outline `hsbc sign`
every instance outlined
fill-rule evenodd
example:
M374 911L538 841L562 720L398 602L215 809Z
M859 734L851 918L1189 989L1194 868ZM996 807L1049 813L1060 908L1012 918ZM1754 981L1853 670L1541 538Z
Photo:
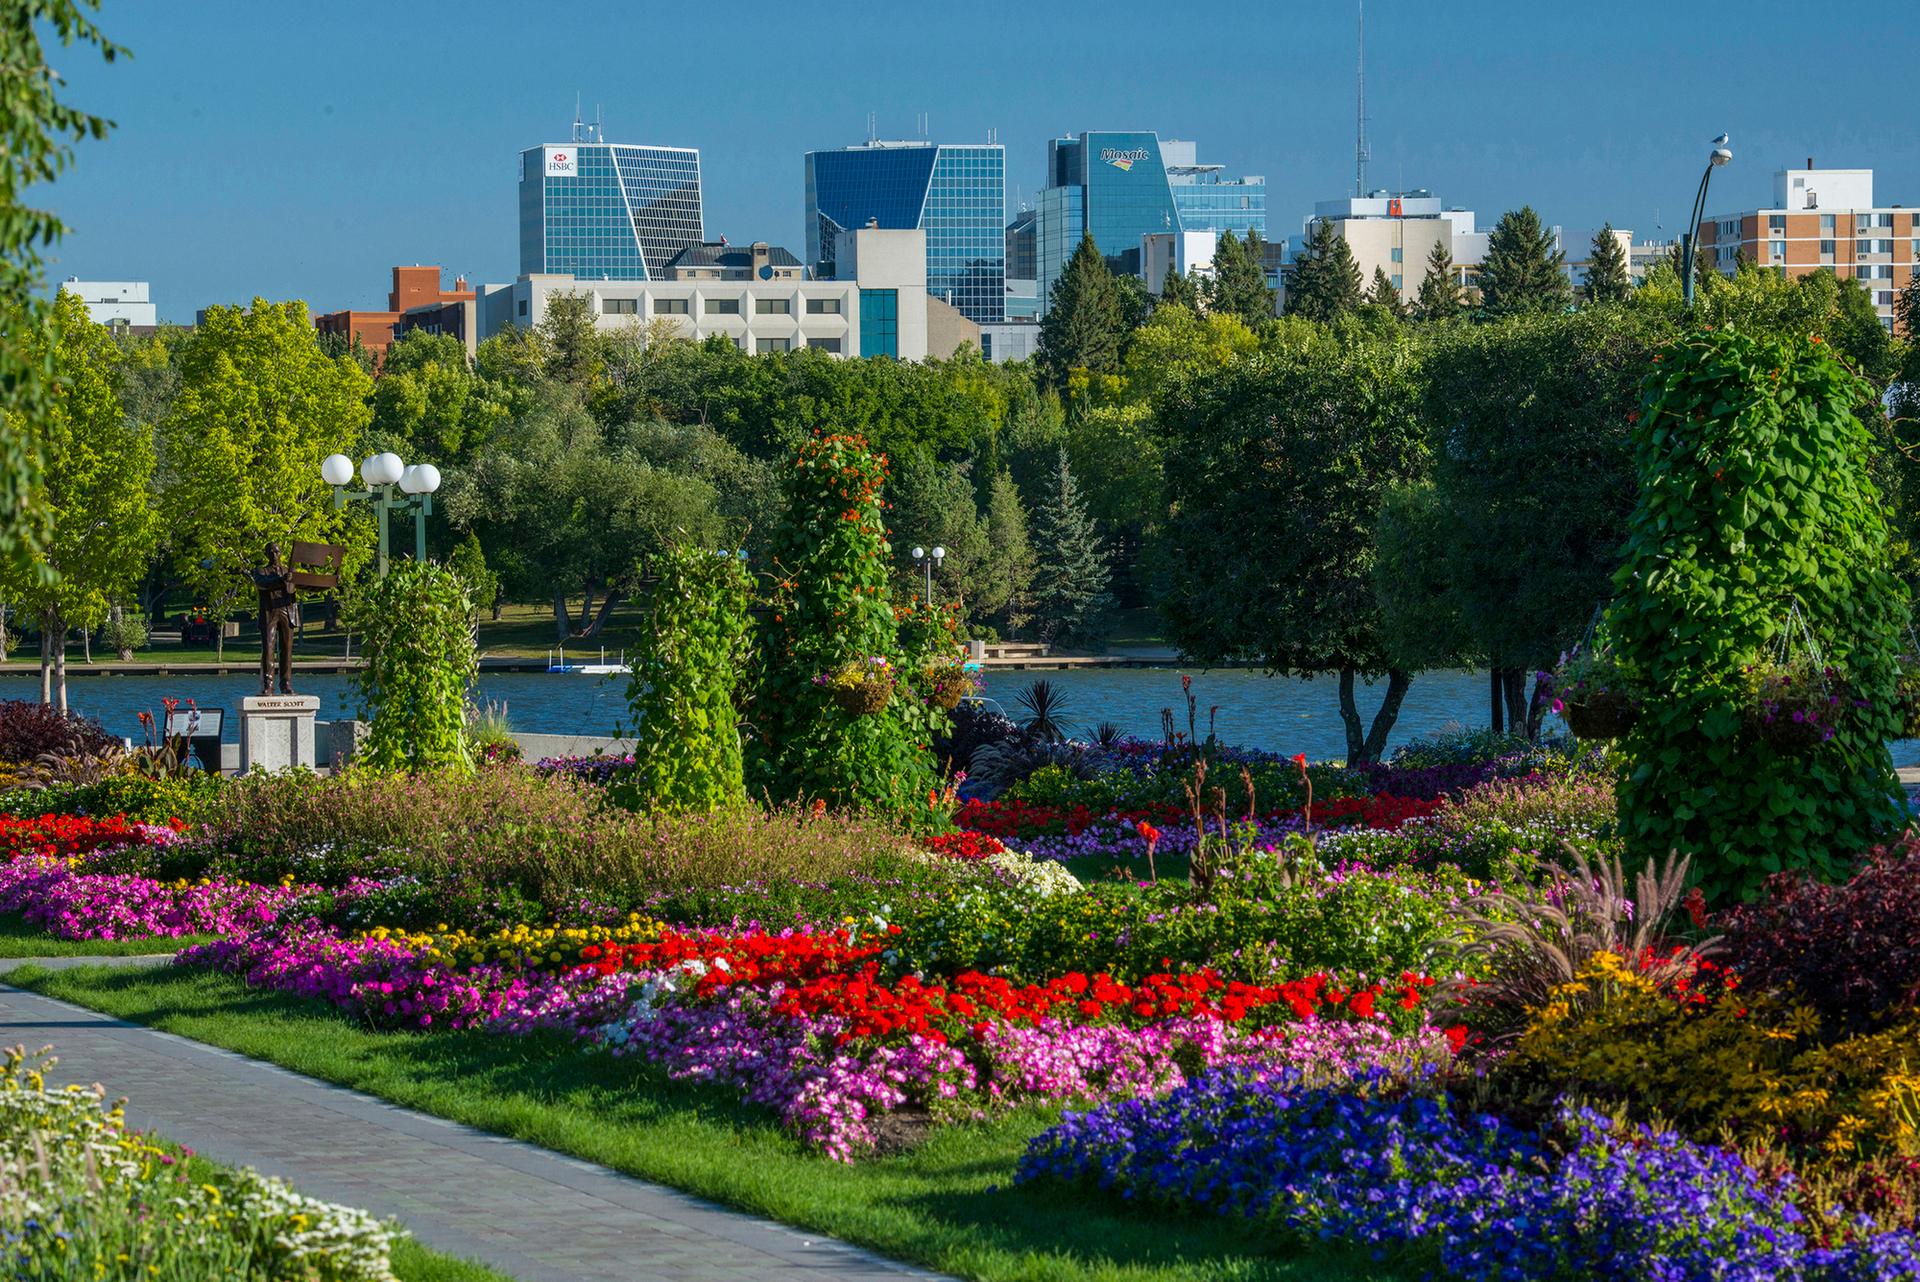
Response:
M577 177L577 159L574 149L563 147L546 147L545 152L545 177Z

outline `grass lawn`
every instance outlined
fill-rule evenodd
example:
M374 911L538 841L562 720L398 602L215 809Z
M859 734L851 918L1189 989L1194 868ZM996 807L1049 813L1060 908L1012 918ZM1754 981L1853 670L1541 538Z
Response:
M1164 623L1155 607L1146 606L1115 611L1111 618L1112 629L1107 639L1107 645L1168 645Z
M1166 1216L1076 1190L1009 1187L1025 1142L1053 1119L1031 1109L987 1124L948 1127L911 1152L847 1167L807 1154L767 1118L723 1092L670 1083L640 1063L581 1052L558 1038L507 1038L474 1033L375 1033L316 1003L249 989L229 976L170 970L134 972L95 967L55 972L30 968L9 974L7 982L364 1091L399 1104L524 1140L964 1277L1033 1282L1320 1282L1401 1282L1427 1270L1376 1265L1365 1254L1293 1242L1239 1222Z
M193 936L123 940L64 940L55 938L37 926L28 923L19 914L0 914L0 958L143 955L174 952L192 945L211 941L215 936Z

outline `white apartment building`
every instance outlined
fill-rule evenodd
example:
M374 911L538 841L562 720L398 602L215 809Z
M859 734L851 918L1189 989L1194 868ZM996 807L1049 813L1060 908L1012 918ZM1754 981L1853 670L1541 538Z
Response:
M906 361L948 356L964 342L980 345L979 327L926 291L925 231L868 227L842 233L836 260L842 279L814 281L790 252L762 244L732 248L723 242L688 247L666 266L666 280L585 280L566 274L526 274L511 284L482 286L477 300L482 338L511 325L537 327L557 296L586 294L598 327L611 331L664 319L694 341L722 334L746 352L763 353L810 347L843 357L887 355Z
M142 281L81 281L75 278L69 278L60 285L60 291L75 294L87 308L91 319L100 324L151 327L158 325L156 305L149 298L149 283Z

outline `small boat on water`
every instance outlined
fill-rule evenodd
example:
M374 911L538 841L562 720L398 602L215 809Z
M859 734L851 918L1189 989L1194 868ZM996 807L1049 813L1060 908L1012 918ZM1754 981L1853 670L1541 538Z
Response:
M631 673L631 667L625 660L623 650L615 662L608 662L605 650L601 648L599 662L579 663L568 663L563 649L557 652L550 651L547 672L551 674L569 674L603 676Z

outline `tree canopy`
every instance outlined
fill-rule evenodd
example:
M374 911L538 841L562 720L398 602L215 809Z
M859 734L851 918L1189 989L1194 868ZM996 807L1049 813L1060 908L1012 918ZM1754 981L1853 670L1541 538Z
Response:
M1491 318L1529 312L1564 311L1573 304L1572 286L1567 276L1564 253L1556 247L1553 232L1543 227L1537 213L1529 205L1504 213L1489 236L1487 253L1479 271L1482 315Z

